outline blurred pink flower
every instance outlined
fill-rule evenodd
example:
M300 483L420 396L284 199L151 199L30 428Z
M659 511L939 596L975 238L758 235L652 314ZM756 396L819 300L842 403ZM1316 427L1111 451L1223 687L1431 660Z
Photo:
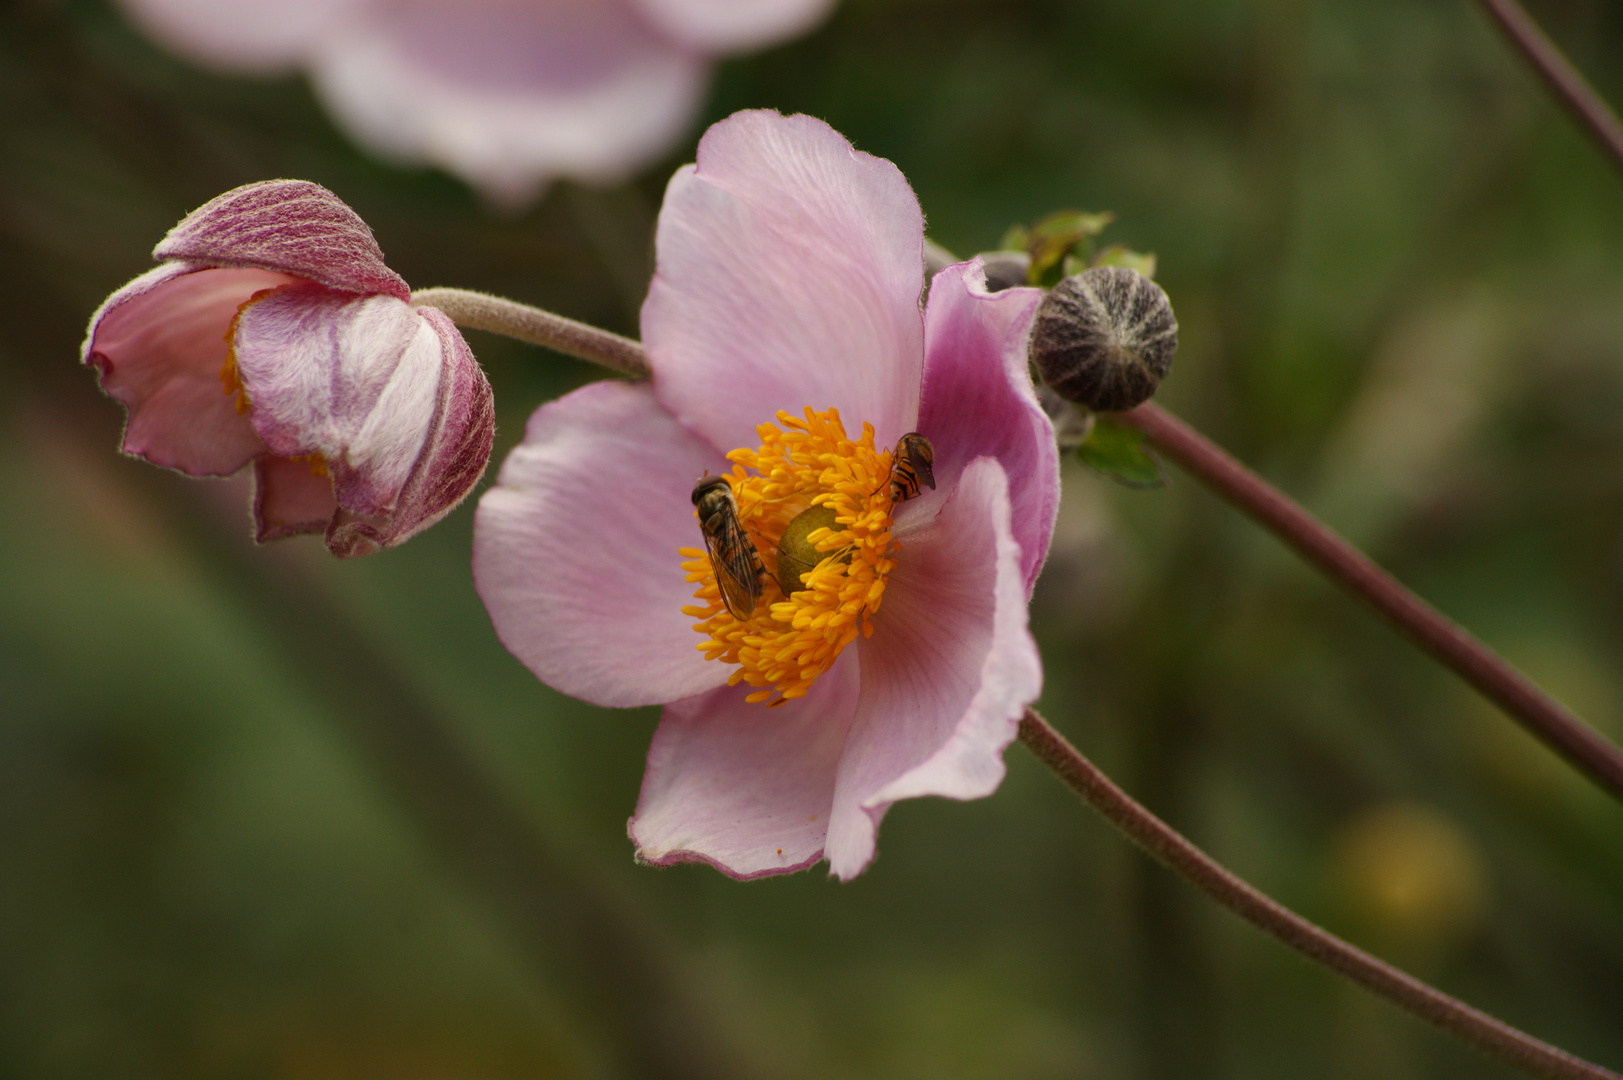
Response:
M303 532L324 532L328 548L342 558L400 543L442 517L473 488L488 461L494 430L492 394L484 375L451 319L433 308L412 308L407 284L386 266L368 226L334 194L311 182L280 180L243 186L218 197L183 219L153 251L163 264L116 290L92 316L81 359L98 370L102 388L128 409L123 451L192 476L227 476L253 462L255 535L261 542Z
M892 163L858 152L821 120L751 111L714 125L700 143L697 162L672 177L658 224L656 274L641 317L652 381L596 383L540 408L476 512L474 580L503 643L549 686L603 706L665 704L630 831L640 859L657 864L702 860L739 879L792 871L827 857L834 875L849 880L873 859L878 823L894 800L930 795L964 799L990 795L1003 778L1002 752L1041 685L1040 657L1027 629L1027 599L1050 539L1059 493L1055 439L1028 377L1025 343L1040 292L1025 287L989 294L978 259L937 273L922 313L922 213L906 181ZM704 472L730 474L739 512L771 572L783 522L815 499L837 508L845 530L826 534L816 584L787 598L769 574L750 620L736 621L719 601L689 494ZM890 445L914 429L934 442L936 490L892 506L885 479Z
M685 131L701 104L712 56L758 48L802 33L826 15L835 0L281 0L121 0L134 19L156 38L185 55L229 71L274 72L304 67L339 124L364 146L393 161L437 164L468 180L499 205L520 205L536 197L552 177L569 176L592 182L616 182L665 153Z

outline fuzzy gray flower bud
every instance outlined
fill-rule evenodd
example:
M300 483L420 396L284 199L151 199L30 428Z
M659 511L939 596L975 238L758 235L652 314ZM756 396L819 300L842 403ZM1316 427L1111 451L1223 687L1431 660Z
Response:
M1169 371L1177 348L1177 324L1169 299L1160 287L1134 270L1116 266L1100 266L1062 280L1040 303L1031 342L1031 356L1043 381L1063 397L1097 411L1123 411L1148 400Z

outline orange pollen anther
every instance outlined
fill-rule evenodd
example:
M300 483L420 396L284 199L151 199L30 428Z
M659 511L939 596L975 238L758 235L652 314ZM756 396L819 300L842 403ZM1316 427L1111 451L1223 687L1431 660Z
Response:
M684 607L706 639L697 646L707 658L737 665L728 682L761 688L746 699L776 705L803 695L858 634L870 637L898 545L891 535L890 449L875 449L873 428L865 422L860 439L849 439L836 409L816 413L808 406L802 420L780 410L777 424L765 423L756 428L762 444L757 450L737 449L726 455L734 464L729 479L741 524L760 555L766 572L761 578L761 597L749 619L740 621L725 608L708 553L698 548L681 548L682 565L701 605ZM794 566L779 566L779 545L792 521L815 506L833 511L833 525L814 528L799 541L810 558ZM801 578L786 594L779 579Z

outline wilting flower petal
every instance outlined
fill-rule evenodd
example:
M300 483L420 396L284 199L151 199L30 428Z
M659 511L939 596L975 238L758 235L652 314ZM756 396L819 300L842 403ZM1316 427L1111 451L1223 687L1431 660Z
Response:
M193 475L228 475L254 460L256 536L263 541L300 532L325 531L329 550L344 557L396 544L442 517L474 486L487 461L494 432L489 385L459 333L442 312L410 306L408 286L384 264L370 229L330 191L302 181L274 181L229 191L188 216L157 246L156 255L167 262L116 291L92 318L82 357L98 369L104 389L128 407L125 451Z
M713 56L759 47L808 30L832 5L832 0L308 0L282 4L227 0L122 0L137 21L169 46L218 67L255 72L305 67L334 116L360 144L394 161L436 164L462 176L499 204L514 206L532 199L557 175L598 182L616 182L667 152L700 108Z
M920 315L922 221L916 201L893 166L858 152L819 120L745 112L714 126L701 143L698 163L672 180L658 230L658 267L642 319L653 390L617 385L584 390L544 407L479 508L475 531L476 582L503 642L550 685L604 704L667 702L630 832L642 860L658 863L701 860L741 879L798 869L826 856L837 877L852 878L872 861L877 825L891 802L922 795L975 798L995 790L1022 711L1040 692L1042 667L1027 628L1027 588L1047 549L1059 489L1053 438L1021 359L1038 291L987 292L978 262L941 272ZM725 475L732 502L705 512L735 525L766 562L755 609L718 591L719 539L704 553L690 493L703 470ZM909 500L887 443L908 431L921 431L936 448L938 498ZM790 562L788 536L814 511L829 525L806 525ZM696 668L679 657L697 643L709 659ZM681 547L685 581L670 575Z

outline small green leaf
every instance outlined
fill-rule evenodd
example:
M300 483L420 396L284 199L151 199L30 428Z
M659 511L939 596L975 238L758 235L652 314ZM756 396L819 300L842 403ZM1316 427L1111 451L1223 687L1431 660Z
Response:
M1115 219L1111 212L1094 213L1066 210L1047 215L1029 230L1026 248L1031 258L1028 280L1029 284L1045 284L1050 271L1059 266L1067 254L1075 252L1086 257L1086 241L1099 233Z
M1090 470L1130 488L1139 489L1152 489L1166 486L1167 478L1160 461L1144 445L1145 435L1137 429L1097 421L1086 439L1076 450L1079 458Z
M1093 261L1093 266L1119 266L1134 270L1146 278L1153 280L1157 264L1156 255L1152 253L1139 253L1119 244L1111 245L1100 251Z
M1011 251L1025 251L1029 245L1030 237L1029 231L1025 226L1017 224L1011 226L1005 233L998 246L998 250Z

